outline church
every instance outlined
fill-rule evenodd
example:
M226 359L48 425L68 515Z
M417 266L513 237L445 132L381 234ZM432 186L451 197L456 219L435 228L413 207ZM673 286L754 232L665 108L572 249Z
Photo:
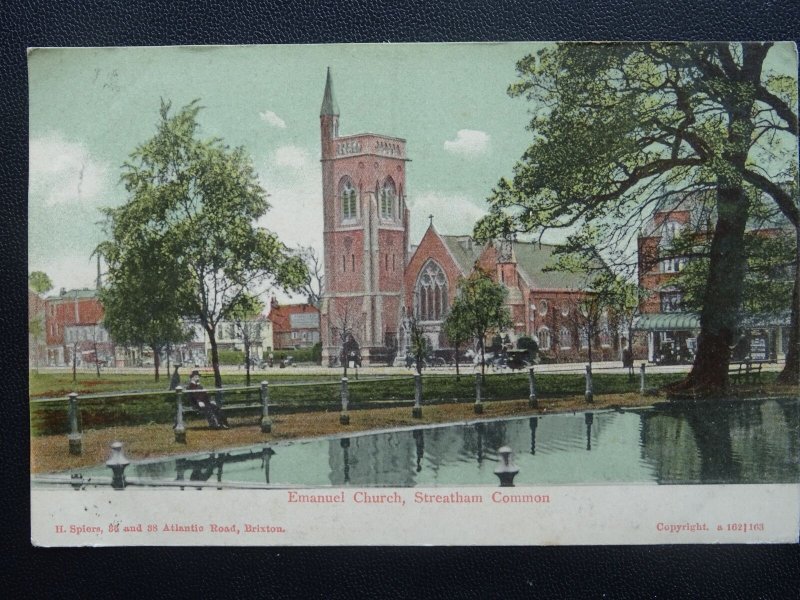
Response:
M544 270L552 261L553 246L513 241L482 245L474 242L468 235L441 235L434 226L434 215L429 215L430 223L418 245L412 246L409 237L411 213L407 203L406 170L409 160L404 139L372 133L340 135L340 112L334 94L332 76L328 69L320 115L325 289L322 296L320 324L324 364L334 364L344 349L360 354L364 364L384 364L401 361L406 352L411 319L416 321L435 350L450 347L441 327L455 296L460 278L467 277L477 265L488 272L508 289L507 303L514 324L508 332L500 332L512 342L523 335L536 339L542 354L560 360L577 358L586 347L586 340L577 327L576 311L586 285L584 275ZM598 347L611 353L612 339L607 329L600 332Z

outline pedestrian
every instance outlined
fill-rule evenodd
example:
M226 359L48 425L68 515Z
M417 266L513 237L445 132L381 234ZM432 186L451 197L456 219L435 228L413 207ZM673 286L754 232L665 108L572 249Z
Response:
M190 381L186 388L190 395L192 403L199 412L205 416L209 424L212 429L228 429L227 420L215 400L209 398L209 396L200 382L200 375L199 370L193 370L191 374Z

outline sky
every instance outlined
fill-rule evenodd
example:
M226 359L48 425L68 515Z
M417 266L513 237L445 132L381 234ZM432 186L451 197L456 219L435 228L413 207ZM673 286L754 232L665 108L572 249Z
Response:
M505 92L516 79L515 63L545 45L539 43L291 45L37 49L29 51L30 124L29 271L45 271L56 288L94 287L97 268L91 252L104 237L100 208L124 204L127 195L119 183L120 167L133 150L154 135L162 97L178 108L198 98L204 108L198 117L201 137L221 137L229 146L243 146L251 157L272 207L259 224L275 231L286 244L322 247L322 216L319 117L327 67L331 67L340 116L340 135L373 132L407 139L406 191L411 212L411 242L418 243L433 213L435 226L443 234L468 234L487 208L485 200L500 177L512 175L512 168L530 143L530 104ZM782 45L773 52L772 62L797 68L793 45Z

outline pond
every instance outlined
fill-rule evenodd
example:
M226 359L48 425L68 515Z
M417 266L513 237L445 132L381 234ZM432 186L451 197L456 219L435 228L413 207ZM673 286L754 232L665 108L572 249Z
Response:
M396 487L476 485L497 486L495 471L500 459L496 450L504 445L513 448L512 460L520 469L515 485L548 484L633 484L792 483L800 481L800 401L796 399L729 402L680 407L671 405L644 409L561 414L439 426L254 446L227 451L130 464L125 475L142 479L267 483L290 486L389 486ZM84 477L110 475L105 465L82 470Z

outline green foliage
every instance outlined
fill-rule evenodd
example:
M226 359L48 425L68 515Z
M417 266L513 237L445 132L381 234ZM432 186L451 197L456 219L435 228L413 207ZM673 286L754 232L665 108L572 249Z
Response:
M219 364L232 366L239 365L244 365L244 351L228 350L218 350L218 354ZM210 362L211 356L209 351L208 359Z
M175 307L181 315L198 321L205 329L215 350L215 329L219 323L251 308L254 290L260 285L273 285L288 291L298 290L306 280L307 272L302 259L287 249L273 233L253 224L264 217L269 207L266 193L261 187L251 161L242 148L231 149L218 139L200 139L197 117L201 108L196 100L171 115L171 103L162 101L156 135L137 147L123 167L122 181L129 196L128 202L118 208L106 209L110 239L118 254L113 268L124 269L130 260L141 260L153 253L170 266L152 274L151 278L174 293ZM216 385L222 384L217 361L213 361ZM139 310L132 302L127 308L131 311Z
M531 359L535 359L538 352L538 345L536 341L532 338L528 336L522 336L517 339L517 348L521 350L527 350Z
M28 286L34 291L39 294L43 294L52 289L53 285L51 280L47 274L41 271L34 271L29 274L28 279Z
M275 367L282 360L290 356L292 357L294 363L310 363L321 364L322 347L320 342L311 347L288 350L276 350L272 352L263 352L263 358L266 362L272 353Z
M460 348L473 339L473 332L469 320L468 309L462 296L457 295L443 324L443 330L449 341L455 348Z

